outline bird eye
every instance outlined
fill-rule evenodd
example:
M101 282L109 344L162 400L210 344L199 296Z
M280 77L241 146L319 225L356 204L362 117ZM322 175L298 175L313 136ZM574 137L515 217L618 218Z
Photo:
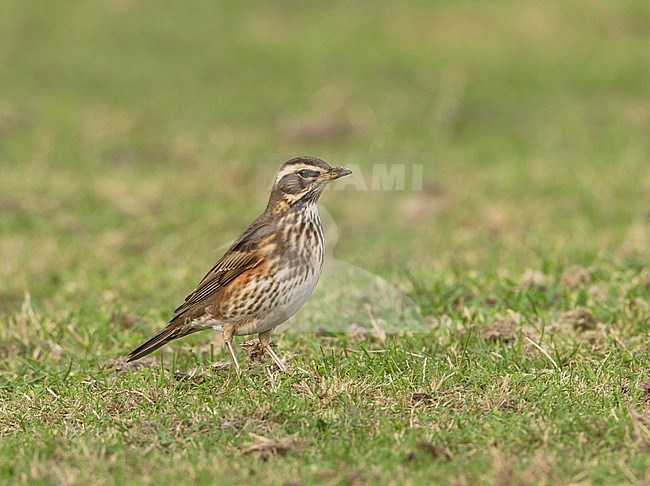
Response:
M304 170L300 170L298 173L299 176L304 179L316 176L318 174L314 171L308 170L306 169L302 169Z

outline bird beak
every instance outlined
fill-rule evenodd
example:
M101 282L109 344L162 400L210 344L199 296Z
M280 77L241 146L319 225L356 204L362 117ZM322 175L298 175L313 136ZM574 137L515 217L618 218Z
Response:
M342 167L334 167L334 168L325 174L326 178L330 180L334 180L348 175L352 174L352 170Z

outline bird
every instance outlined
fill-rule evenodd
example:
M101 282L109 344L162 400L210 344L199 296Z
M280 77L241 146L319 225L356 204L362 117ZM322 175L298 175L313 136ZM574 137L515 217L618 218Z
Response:
M198 285L173 312L172 318L160 332L130 352L126 361L131 362L148 355L173 340L204 330L210 329L223 333L223 340L237 372L241 371L233 346L233 336L257 334L262 348L282 372L287 372L286 366L270 346L272 331L299 311L313 291L321 274L324 257L324 237L317 202L328 183L352 173L351 169L331 166L323 160L313 156L299 156L286 161L277 172L266 209L239 235L225 253L202 279Z

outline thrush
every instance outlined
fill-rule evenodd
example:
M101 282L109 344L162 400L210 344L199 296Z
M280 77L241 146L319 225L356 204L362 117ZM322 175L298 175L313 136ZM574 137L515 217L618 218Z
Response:
M127 361L137 360L155 351L169 342L196 332L209 329L223 332L223 339L236 369L241 370L232 345L234 336L258 334L261 346L281 370L286 372L286 367L269 345L272 331L299 311L315 288L322 270L324 251L323 230L316 203L328 183L351 173L349 169L331 166L320 158L303 156L286 161L278 171L267 206L263 213L249 225L199 283L197 287L174 312L170 321L159 333L132 351Z

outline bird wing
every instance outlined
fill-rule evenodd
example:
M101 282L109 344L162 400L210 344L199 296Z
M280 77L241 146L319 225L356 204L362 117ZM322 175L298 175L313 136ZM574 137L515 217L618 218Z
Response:
M195 305L208 299L218 291L244 272L257 266L263 262L265 256L257 250L262 242L268 234L270 228L262 221L256 220L239 236L223 256L204 277L194 291L186 297L183 304L174 310L174 319L182 314Z

